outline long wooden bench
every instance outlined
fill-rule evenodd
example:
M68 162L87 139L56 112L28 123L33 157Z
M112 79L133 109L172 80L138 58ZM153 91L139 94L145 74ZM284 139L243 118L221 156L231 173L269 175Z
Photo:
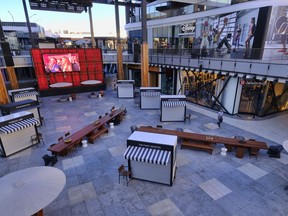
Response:
M174 135L179 136L177 137L183 140L184 140L184 144L181 144L186 147L196 148L204 150L211 151L212 147L208 147L206 146L210 144L213 145L218 143L220 144L224 144L227 149L231 151L233 149L231 148L236 148L236 157L241 158L244 156L245 149L248 149L251 155L251 149L253 149L252 152L253 155L257 155L260 149L268 149L267 143L259 141L251 140L240 141L236 139L227 137L223 137L212 135L199 134L195 133L188 132L184 132L173 130L166 129L141 126L141 127L137 129L139 131L155 133Z
M91 135L88 136L88 142L92 144L94 144L94 140L102 134L104 133L108 133L108 128L103 127L103 128L100 129Z
M94 143L94 141L97 137L106 132L108 132L108 130L105 126L109 121L117 116L122 115L126 110L121 107L122 108L118 109L109 115L105 115L100 119L88 125L72 134L68 137L65 139L70 139L71 141L66 143L64 139L54 145L49 147L47 150L52 152L54 154L62 156L65 156L70 148L72 148L76 145L79 145L84 137L88 137L89 141L89 143Z
M213 150L213 144L209 143L205 143L205 142L202 143L190 141L182 141L181 146L181 150L184 147L196 149L207 151L211 154L212 154Z

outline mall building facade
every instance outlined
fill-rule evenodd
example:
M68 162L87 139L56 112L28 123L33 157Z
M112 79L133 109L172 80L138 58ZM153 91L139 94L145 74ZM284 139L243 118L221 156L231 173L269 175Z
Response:
M150 86L160 86L164 94L185 94L190 102L217 110L223 108L225 112L232 115L243 114L251 114L255 116L264 116L288 110L288 50L283 49L288 41L288 26L285 33L283 28L288 24L288 1L283 0L275 1L211 1L207 0L197 5L168 1L161 2L155 1L147 5L147 30L149 49L149 64L150 68L148 81ZM130 8L127 19L129 23L124 27L128 32L130 44L128 46L132 47L141 42L142 25L141 20L141 8ZM140 69L132 65L129 70L129 79L133 79L140 84L141 77ZM138 51L134 49L135 62L139 61Z
M149 71L148 76L149 86L160 87L163 94L182 94L187 96L188 101L216 110L223 108L227 114L235 115L240 114L251 114L255 116L264 116L288 110L288 50L282 49L288 42L288 27L286 32L283 28L288 22L288 0L249 1L245 0L207 0L197 4L185 3L174 1L148 1L146 9L148 43L149 49ZM134 79L136 86L141 87L141 54L142 30L141 7L126 6L126 29L128 33L127 44L127 51L123 52L123 63L126 79ZM20 54L13 54L16 75L22 87L28 87L35 79L35 73L30 52L21 50ZM29 46L29 36L25 25L21 23L7 23L2 27L9 41L11 50ZM106 53L102 50L104 74L116 73L117 53ZM3 56L0 56L0 70L9 87L9 81ZM32 33L38 34L36 38L44 31L35 24L32 28ZM16 35L18 42L12 39ZM253 35L249 36L253 29Z

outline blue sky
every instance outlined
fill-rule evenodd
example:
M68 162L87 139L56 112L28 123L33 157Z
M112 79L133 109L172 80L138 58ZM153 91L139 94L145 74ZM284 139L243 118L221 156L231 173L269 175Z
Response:
M80 14L74 13L55 12L51 11L52 12L37 10L31 10L28 0L26 0L27 7L30 18L30 22L35 22L45 28L45 32L46 31L52 30L52 32L66 30L76 32L90 32L89 19L89 14L84 12ZM114 5L93 4L92 11L94 34L96 36L116 36L115 15L115 10ZM2 22L9 21L13 21L13 17L15 22L26 22L26 20L22 0L10 0L5 2L5 4L2 3L0 9L0 18ZM125 24L125 7L119 7L121 32L121 35L125 34L124 26Z

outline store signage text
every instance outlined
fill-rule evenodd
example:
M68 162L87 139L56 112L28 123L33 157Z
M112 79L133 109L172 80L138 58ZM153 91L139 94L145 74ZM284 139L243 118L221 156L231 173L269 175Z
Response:
M194 32L195 28L195 27L196 26L187 24L183 24L182 23L181 28L182 33L187 32Z

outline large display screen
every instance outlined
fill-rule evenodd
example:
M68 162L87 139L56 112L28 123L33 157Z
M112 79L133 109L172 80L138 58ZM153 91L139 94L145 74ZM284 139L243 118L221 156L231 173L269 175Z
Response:
M60 54L44 54L42 55L45 68L45 70L47 73L51 73L64 72L80 71L80 69L79 58L78 53L64 53Z
M286 60L288 55L288 48L287 43L288 45L288 6L280 6L278 7L273 7L271 13L271 17L268 29L265 43L265 47L263 56L263 60L269 60L273 59Z

